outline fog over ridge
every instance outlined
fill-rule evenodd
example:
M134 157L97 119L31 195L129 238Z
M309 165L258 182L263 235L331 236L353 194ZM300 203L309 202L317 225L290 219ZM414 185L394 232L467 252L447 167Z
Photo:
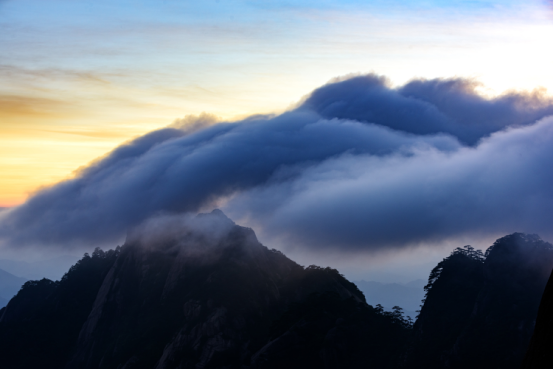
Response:
M248 220L274 237L283 237L290 242L318 248L343 246L352 249L381 248L431 243L469 234L476 236L511 233L517 230L536 232L546 238L553 235L549 227L552 217L549 211L553 205L553 176L547 164L553 157L550 144L553 139L553 118L547 118L535 125L497 133L486 139L476 148L465 147L453 152L445 152L431 148L414 150L410 156L392 155L380 157L364 155L345 155L309 168L289 183L275 183L242 193L227 205L231 216L249 214Z
M127 230L160 213L196 212L226 197L223 210L236 221L245 220L268 237L280 238L307 248L377 249L440 241L461 235L483 235L524 231L551 236L553 177L548 163L553 162L553 117L553 101L539 93L512 93L490 99L478 95L473 81L459 79L441 80L416 80L393 89L382 76L368 75L331 83L316 90L295 109L274 117L254 117L239 122L217 123L214 117L203 115L145 135L122 146L80 171L76 177L40 191L20 206L4 211L0 220L0 238L5 246L91 244L119 239Z

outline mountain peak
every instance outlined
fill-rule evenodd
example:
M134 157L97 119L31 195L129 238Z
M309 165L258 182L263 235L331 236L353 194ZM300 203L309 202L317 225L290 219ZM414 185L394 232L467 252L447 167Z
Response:
M195 216L190 214L164 214L150 218L145 221L139 226L129 230L125 244L132 244L145 246L150 248L159 246L164 247L168 245L187 244L193 239L202 243L216 244L227 237L231 232L237 228L243 228L238 226L219 209L215 209L209 213L200 213Z
M353 358L361 362L368 359L386 362L402 347L395 342L406 339L408 327L396 317L383 314L366 304L363 294L335 269L312 266L304 268L277 251L268 249L257 241L253 230L235 224L218 209L210 213L158 216L143 224L122 247L104 253L99 250L79 261L60 282L44 281L27 284L0 314L0 345L4 367L31 367L26 360L29 356L43 367L88 369L124 367L129 369L150 368L249 368L253 369L323 367L339 359L338 367L345 367ZM393 331L383 349L361 350L383 340L380 331L373 329L376 323ZM46 341L43 337L50 337L47 345L35 343Z
M219 209L213 209L210 214L214 216L223 217L230 220L230 218L228 218L224 212Z
M226 223L230 225L235 225L235 222L233 221L228 217L224 213L224 212L219 209L215 209L208 213L201 213L197 214L196 218L199 219L209 219L217 222L221 222Z

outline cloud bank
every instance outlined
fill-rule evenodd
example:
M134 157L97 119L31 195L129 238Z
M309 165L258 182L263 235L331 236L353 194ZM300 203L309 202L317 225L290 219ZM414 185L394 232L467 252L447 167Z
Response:
M79 172L75 178L39 191L23 205L4 212L0 219L0 237L4 245L70 245L108 242L123 237L127 230L158 214L192 212L222 203L224 211L237 221L244 220L269 237L311 249L373 250L439 241L461 236L481 236L518 231L538 232L544 237L552 236L553 175L549 163L553 162L553 117L553 102L540 93L511 93L490 100L478 95L475 82L460 79L442 80L417 80L393 89L383 77L369 75L335 81L314 91L296 109L274 117L255 117L234 123L216 123L213 117L205 116L178 122L172 127L152 132L122 146Z

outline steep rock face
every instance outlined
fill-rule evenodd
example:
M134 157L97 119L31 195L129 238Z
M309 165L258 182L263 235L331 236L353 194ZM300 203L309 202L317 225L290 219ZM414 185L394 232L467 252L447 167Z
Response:
M541 240L538 236L517 233L499 239L491 248L484 264L485 281L476 301L473 312L463 333L456 344L453 358L457 368L462 368L478 363L475 367L484 368L496 367L505 368L518 368L523 359L535 326L540 301L553 266L553 246Z
M522 369L548 369L553 367L553 274L552 272L546 287L540 303L535 329L527 352L523 362Z
M534 328L539 302L553 265L553 246L534 235L516 233L497 240L488 250L485 258L473 250L454 253L443 262L443 270L430 287L419 318L414 326L415 344L408 367L419 368L519 368Z
M473 312L475 302L482 285L484 270L482 259L475 255L463 252L455 252L443 261L433 270L429 284L426 288L428 291L426 299L414 326L413 331L415 344L410 355L409 368L443 368L448 367L447 359L458 338L466 326L468 320Z

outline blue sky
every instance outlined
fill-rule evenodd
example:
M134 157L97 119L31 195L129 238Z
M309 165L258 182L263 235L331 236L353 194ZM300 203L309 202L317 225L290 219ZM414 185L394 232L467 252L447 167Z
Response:
M212 113L224 119L236 119L252 114L281 112L297 102L305 95L333 78L350 74L374 72L386 76L396 85L414 78L474 78L481 82L482 93L496 94L513 89L553 88L553 53L548 45L553 29L553 13L548 2L542 0L520 1L233 1L226 0L192 1L131 1L5 0L0 3L0 102L2 109L0 132L11 141L0 142L5 147L16 146L2 151L1 172L13 172L24 163L39 163L43 154L33 150L37 142L55 148L56 155L47 159L61 163L47 172L41 162L30 177L23 174L0 185L4 198L0 198L0 206L19 203L38 186L59 180L81 165L103 154L123 141L165 125L188 114ZM58 149L61 144L79 148L69 156ZM78 144L68 139L67 131L82 137Z

